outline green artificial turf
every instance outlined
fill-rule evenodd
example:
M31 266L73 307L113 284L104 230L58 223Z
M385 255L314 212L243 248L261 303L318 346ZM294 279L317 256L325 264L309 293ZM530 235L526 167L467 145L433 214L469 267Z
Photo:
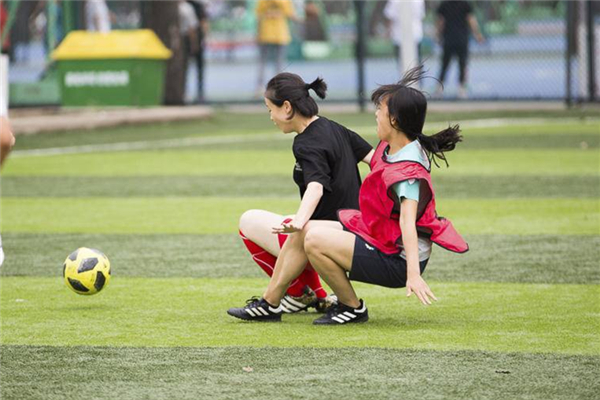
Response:
M210 118L203 120L105 128L93 130L82 130L51 132L38 135L19 136L16 148L18 150L87 144L100 144L118 142L158 140L204 136L220 136L234 133L245 133L249 134L277 132L269 118L265 107L265 113L233 114L219 111ZM544 112L524 110L508 112L459 112L451 113L429 112L424 129L429 134L436 132L449 124L460 124L466 133L498 134L502 135L511 134L518 136L525 134L568 135L572 133L600 134L600 123L594 110L584 110ZM365 135L374 135L376 125L373 113L345 113L343 114L326 114L325 116ZM518 124L518 118L532 118L538 120L543 117L548 120L537 124ZM491 119L486 125L493 125L480 128L479 120ZM497 118L512 123L511 125L496 123ZM478 120L477 124L471 123L473 119Z
M439 300L432 306L424 306L415 298L406 298L404 289L384 289L370 285L356 284L357 292L365 300L371 314L368 324L336 327L318 327L311 324L316 314L284 315L282 323L250 323L229 317L225 312L229 307L242 306L248 297L261 294L265 286L264 279L125 278L113 275L112 280L103 292L91 297L77 295L66 287L62 278L3 277L1 281L2 343L11 345L98 346L203 346L350 347L371 347L432 350L469 350L600 355L599 321L600 304L596 301L600 295L600 285L567 285L496 283L456 283L428 282Z
M297 199L217 197L194 198L167 198L7 198L3 200L3 230L7 232L84 233L123 233L130 234L147 233L173 233L216 234L236 232L240 215L246 210L257 208L269 210L283 215L295 213L299 204ZM465 234L559 234L600 235L600 200L596 199L533 199L449 199L437 203L438 214L452 220L458 230Z
M265 114L234 114L218 112L208 120L19 136L14 152L2 172L2 237L6 260L0 271L0 396L4 399L58 399L82 397L120 399L161 398L362 399L395 398L418 399L594 399L600 390L596 377L600 366L600 121L591 110L430 113L424 132L432 134L451 124L460 123L464 140L448 157L450 168L433 169L438 213L451 219L472 249L461 256L435 248L424 276L440 301L427 308L400 290L357 284L357 291L369 307L371 320L362 326L316 327L310 324L317 314L285 315L281 324L253 324L231 319L224 311L263 291L268 280L251 259L236 234L239 215L249 208L262 208L281 213L294 213L299 205L298 191L291 178L294 161L290 151L293 135L280 135ZM81 246L101 248L112 261L112 280L103 292L93 297L76 296L63 283L60 265L70 252ZM327 115L361 133L370 143L377 143L373 113Z
M168 197L198 196L281 197L299 198L298 188L288 176L272 175L265 175L256 180L241 176L218 175L216 176L158 176L102 177L12 176L1 178L1 192L3 197ZM574 196L581 198L600 198L600 176L494 176L492 185L488 176L454 176L445 174L435 177L434 188L439 203L451 198L568 198Z
M266 276L252 260L237 234L215 235L129 235L8 233L3 235L3 244L7 257L0 274L6 276L57 276L61 274L63 261L75 248L84 247L98 248L107 254L113 266L113 273L119 276L156 277L249 278L263 278L266 286ZM459 255L435 247L426 271L426 278L448 282L576 283L583 284L600 284L600 269L597 264L600 257L600 236L542 235L465 235L471 248L469 252Z
M383 399L392 398L415 399L551 399L594 399L600 389L596 374L600 366L600 358L546 354L501 353L468 351L424 351L364 348L254 348L250 347L198 348L164 347L158 348L2 346L1 351L4 368L0 371L0 377L5 385L2 394L4 399L42 398L50 400L81 397L82 393L94 399L162 399L166 398L189 399L217 398L238 399L299 399L314 398Z
M294 161L290 151L245 151L238 148L226 151L173 150L133 152L117 152L52 156L14 158L7 166L4 172L7 176L96 176L100 177L133 176L199 175L203 176L229 174L233 176L255 177L258 181L261 175L279 175L291 177ZM576 175L597 176L600 159L600 152L593 150L467 150L450 153L448 157L450 168L433 169L433 178L442 174L475 175L491 176L496 174L525 176L542 175L553 175L557 176ZM368 172L368 167L364 165L363 174Z

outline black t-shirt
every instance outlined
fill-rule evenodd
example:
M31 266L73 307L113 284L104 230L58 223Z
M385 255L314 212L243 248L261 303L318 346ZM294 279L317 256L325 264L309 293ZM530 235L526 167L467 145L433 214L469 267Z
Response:
M473 12L471 5L466 1L443 1L437 10L437 14L444 18L444 25L443 38L445 43L463 43L468 42L470 31L467 16Z
M354 132L333 121L321 117L314 121L301 133L294 138L293 151L296 161L293 176L295 182L299 188L301 197L303 197L308 184L312 182L317 182L323 185L324 191L323 196L311 218L317 220L337 220L337 210L344 208L358 209L358 197L361 180L357 164L372 150L372 146Z

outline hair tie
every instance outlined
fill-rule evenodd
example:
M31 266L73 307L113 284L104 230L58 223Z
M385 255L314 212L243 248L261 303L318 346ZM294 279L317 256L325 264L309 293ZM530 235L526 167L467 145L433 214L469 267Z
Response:
M307 84L304 85L304 89L308 92L312 87L312 85L307 83Z

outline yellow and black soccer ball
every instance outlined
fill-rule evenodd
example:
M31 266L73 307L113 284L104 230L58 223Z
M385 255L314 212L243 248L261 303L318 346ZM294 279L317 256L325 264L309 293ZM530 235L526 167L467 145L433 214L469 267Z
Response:
M97 293L107 286L110 280L111 272L109 259L103 253L98 250L87 248L79 248L68 256L63 266L63 275L66 285L77 294L86 295L92 295Z

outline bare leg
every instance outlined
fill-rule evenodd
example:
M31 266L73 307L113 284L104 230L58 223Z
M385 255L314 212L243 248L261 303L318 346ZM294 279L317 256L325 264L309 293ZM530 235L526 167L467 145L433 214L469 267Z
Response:
M265 292L263 298L273 306L278 306L291 282L299 276L306 266L308 259L304 249L305 235L316 226L328 226L331 228L337 226L341 229L341 225L337 222L329 221L310 221L302 231L291 234L286 242L285 242L277 259L273 275Z
M248 210L241 216L239 224L240 231L249 239L267 251L275 257L279 256L280 250L279 241L277 235L272 233L272 228L281 224L288 217L262 210Z
M8 119L2 116L0 119L0 165L2 165L12 148L15 143L15 138L11 129Z
M351 270L356 237L354 234L341 230L341 224L339 229L321 226L310 229L305 236L304 248L313 267L326 282L331 287L341 303L354 308L360 307L360 302L347 276L347 272Z
M265 71L269 60L269 45L265 44L259 44L259 57L258 70L257 89L257 93L264 91L265 77Z

